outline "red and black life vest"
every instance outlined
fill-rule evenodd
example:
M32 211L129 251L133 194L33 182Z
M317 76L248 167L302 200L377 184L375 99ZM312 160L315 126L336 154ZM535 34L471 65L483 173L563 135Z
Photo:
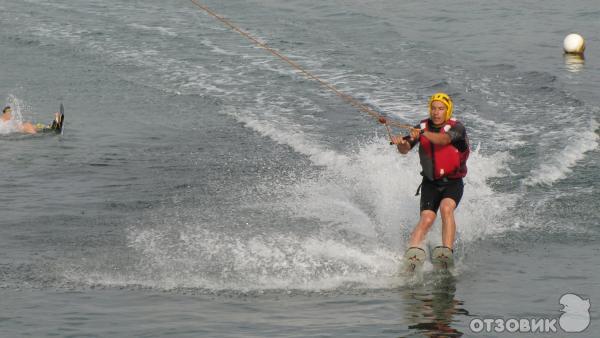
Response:
M445 145L435 145L427 138L421 135L419 139L420 144L419 149L420 160L423 170L422 175L432 181L448 179L459 179L465 177L467 173L467 168L466 163L470 153L468 142L465 138L466 150L460 151L452 143ZM458 123L455 118L451 118L440 128L439 133L444 134ZM429 127L430 119L426 119L420 122L420 129L428 131L434 131Z

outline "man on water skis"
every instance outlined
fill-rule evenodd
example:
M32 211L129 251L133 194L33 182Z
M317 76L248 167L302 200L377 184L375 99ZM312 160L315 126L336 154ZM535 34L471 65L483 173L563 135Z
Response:
M419 125L412 129L409 136L392 136L392 142L397 145L399 153L406 154L418 143L423 180L417 191L417 196L421 190L420 209L420 219L411 235L409 247L405 255L405 259L408 265L407 270L413 270L422 265L425 258L425 253L422 244L437 215L437 210L441 212L442 226L442 245L435 248L432 253L432 261L436 267L447 268L452 264L452 258L456 229L454 214L463 194L463 178L467 173L466 162L470 153L465 127L452 116L453 110L453 103L450 97L444 93L436 93L429 99L429 118L421 121Z

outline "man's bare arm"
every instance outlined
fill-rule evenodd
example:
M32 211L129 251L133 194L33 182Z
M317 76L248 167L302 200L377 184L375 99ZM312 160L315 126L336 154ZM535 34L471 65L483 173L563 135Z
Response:
M451 143L451 136L445 133L437 133L426 131L423 134L423 136L430 140L432 144L441 145L446 145Z
M393 136L392 139L392 143L396 144L397 146L398 151L402 154L407 154L411 149L412 148L410 143L405 139L401 136Z

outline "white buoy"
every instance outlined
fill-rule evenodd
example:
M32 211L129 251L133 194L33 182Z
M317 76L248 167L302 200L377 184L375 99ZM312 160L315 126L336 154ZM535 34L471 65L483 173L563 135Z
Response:
M585 49L585 41L581 35L573 33L566 36L564 40L563 46L564 48L564 52L568 54L577 54L582 55Z

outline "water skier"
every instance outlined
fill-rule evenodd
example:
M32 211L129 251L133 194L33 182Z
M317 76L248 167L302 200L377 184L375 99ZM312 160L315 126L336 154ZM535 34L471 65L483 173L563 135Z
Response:
M425 252L422 247L422 243L435 220L439 208L442 221L442 246L436 248L432 256L433 261L437 255L452 255L456 229L454 213L463 195L463 178L467 173L466 163L470 152L468 139L464 125L452 117L453 109L453 102L449 95L442 93L436 93L429 99L429 118L421 121L419 125L412 129L409 136L392 136L392 142L397 145L398 151L405 155L419 142L419 154L423 179L417 194L421 191L420 208L420 218L410 237L409 248L405 257L409 260L414 253L418 259L423 260L425 256Z

